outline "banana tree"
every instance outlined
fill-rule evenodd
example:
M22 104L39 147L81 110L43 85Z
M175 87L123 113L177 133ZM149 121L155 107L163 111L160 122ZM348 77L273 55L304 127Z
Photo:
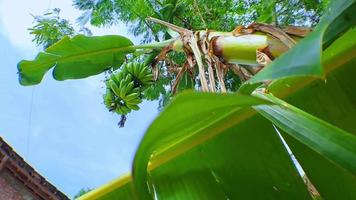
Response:
M159 43L134 45L126 38L119 36L88 37L84 36L67 37L39 54L34 61L21 61L18 65L21 85L39 84L45 73L53 67L53 77L58 80L83 78L101 73L111 68L119 70L108 76L107 89L104 99L107 108L124 116L138 105L144 97L144 91L158 79L161 71L156 63L165 59L170 51L183 51L187 59L183 65L170 69L176 76L172 87L174 92L185 74L198 79L194 88L205 93L188 93L178 94L171 103L152 124L144 136L136 153L131 175L124 176L85 195L80 199L309 199L314 198L337 199L356 199L356 129L354 123L356 119L356 91L352 82L355 69L356 42L354 38L356 16L353 12L356 7L355 1L345 1L332 2L328 11L313 31L296 27L281 28L264 24L253 24L247 27L239 26L233 32L192 31L152 18L147 19L163 25L179 33L176 38ZM317 195L311 195L301 177L287 150L289 146L317 191ZM139 49L161 50L140 63L125 63L125 55L134 53ZM226 90L226 73L231 70L244 81L236 94Z
M165 61L166 72L174 74L175 79L170 89L175 94L183 77L186 76L193 83L197 77L200 81L195 86L200 90L214 92L226 92L225 76L228 71L232 71L243 81L247 80L268 63L286 51L309 32L309 30L295 27L287 27L283 29L265 24L253 24L247 27L240 26L231 32L198 31L194 32L154 18L148 18L150 20L166 26L177 32L181 35L173 39L157 43L140 45L133 45L130 40L121 36L110 36L90 37L79 35L72 38L66 37L42 52L32 61L24 60L20 62L18 66L20 77L20 84L25 85L31 85L40 83L45 73L53 67L53 76L56 80L77 79L95 75L107 71L119 69L109 76L106 83L107 89L104 98L105 104L109 110L122 115L120 124L123 126L127 114L134 110L139 110L138 104L145 98L150 99L145 93L155 87L154 82L158 82L160 69L157 65L160 61ZM123 65L128 54L139 54L138 49L151 50L158 50L162 52L153 51L142 63L132 62ZM168 65L168 55L170 51L184 52L187 59L182 66L174 66ZM241 68L240 64L246 66ZM206 70L204 65L208 66Z

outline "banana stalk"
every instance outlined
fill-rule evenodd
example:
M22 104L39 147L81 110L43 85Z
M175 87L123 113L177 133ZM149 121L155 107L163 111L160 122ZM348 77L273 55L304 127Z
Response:
M258 65L256 58L256 51L261 50L267 48L271 55L275 58L286 52L289 48L280 41L272 36L259 32L253 34L249 34L238 36L233 36L232 32L211 32L209 36L210 42L211 40L213 54L229 63L239 64L254 65ZM173 40L173 51L183 52L183 42L179 39ZM207 31L200 31L200 35L204 34ZM292 38L298 41L301 38L295 37Z
M247 27L239 26L231 32L197 31L194 32L155 18L148 18L147 20L163 25L178 33L180 37L159 43L147 44L138 46L135 48L164 48L156 58L156 62L160 61L165 58L167 53L171 51L181 51L185 53L188 63L192 69L197 63L199 71L199 77L202 92L216 92L214 79L215 79L212 69L215 68L217 77L219 81L220 92L226 92L224 80L224 75L229 67L241 64L245 66L255 66L264 67L274 59L295 45L298 40L306 34L305 30L302 36L299 31L290 33L272 25L256 23L252 24ZM208 63L208 80L206 71L204 65Z
M251 65L258 65L258 62L256 60L256 51L267 49L271 56L274 58L278 57L289 49L283 42L277 39L270 35L260 32L256 32L256 33L237 36L234 36L232 32L209 32L209 40L211 41L212 49L212 53L216 56L220 58L229 63ZM183 52L183 43L180 38L176 38L160 42L147 44L134 46L135 49L162 49L167 46L172 44L172 51ZM199 31L199 35L204 35L207 31ZM301 38L293 35L293 39L297 41Z

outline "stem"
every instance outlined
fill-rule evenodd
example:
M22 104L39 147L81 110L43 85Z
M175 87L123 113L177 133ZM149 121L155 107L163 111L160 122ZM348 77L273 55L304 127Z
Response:
M174 31L175 31L179 33L187 32L190 31L190 30L183 28L167 22L154 18L150 17L148 17L147 20L150 21L155 22L155 23L163 25L169 28Z
M152 43L137 45L131 46L135 49L161 49L167 46L176 41L176 39L170 39L168 40L164 40L166 41Z
M258 65L258 62L256 62L256 50L264 48L268 46L269 50L273 57L277 57L289 49L282 42L270 36L265 35L258 33L259 34L243 35L236 37L231 35L233 34L226 32L211 32L209 35L214 38L212 43L213 53L217 56L221 58L230 63L244 64L251 65ZM183 42L178 38L160 42L145 44L132 46L133 49L162 49L168 45L173 44L172 49L179 52L183 51Z
M268 41L267 36L263 35L242 35L237 37L233 36L217 37L213 42L213 50L215 55L222 58L226 61L230 63L234 63L252 65L257 65L256 58L256 49L262 49L268 46Z

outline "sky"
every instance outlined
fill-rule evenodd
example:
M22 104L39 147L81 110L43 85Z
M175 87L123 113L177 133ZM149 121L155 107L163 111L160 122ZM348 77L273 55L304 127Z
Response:
M158 114L157 102L144 102L138 112L130 113L124 129L118 127L119 116L108 112L103 104L102 95L104 91L103 74L80 80L72 80L60 82L53 80L50 71L40 85L28 87L19 86L16 64L22 59L33 59L41 49L31 42L32 38L26 29L32 26L32 18L31 14L38 15L49 9L60 8L62 17L68 19L74 24L76 18L82 13L72 8L72 0L0 0L0 102L0 136L6 141L31 165L48 180L71 198L82 188L95 188L123 174L129 172L135 151L145 131L149 125ZM90 27L94 35L117 34L131 38L134 43L138 43L139 39L129 34L125 26L120 24L110 28L98 28Z

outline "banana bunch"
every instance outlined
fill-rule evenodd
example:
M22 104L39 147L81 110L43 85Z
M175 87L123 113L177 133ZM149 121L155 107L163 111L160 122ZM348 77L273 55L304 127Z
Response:
M142 101L142 94L143 88L149 86L152 82L152 74L147 66L137 63L128 63L122 67L121 71L114 73L106 80L106 93L103 95L104 103L109 110L110 111L114 111L118 114L122 115L126 115L133 110L139 110L139 105Z
M125 65L124 65L122 70L124 73L131 74L136 82L139 86L146 86L152 84L153 78L153 76L149 68L149 66L147 66L143 63L129 63Z

